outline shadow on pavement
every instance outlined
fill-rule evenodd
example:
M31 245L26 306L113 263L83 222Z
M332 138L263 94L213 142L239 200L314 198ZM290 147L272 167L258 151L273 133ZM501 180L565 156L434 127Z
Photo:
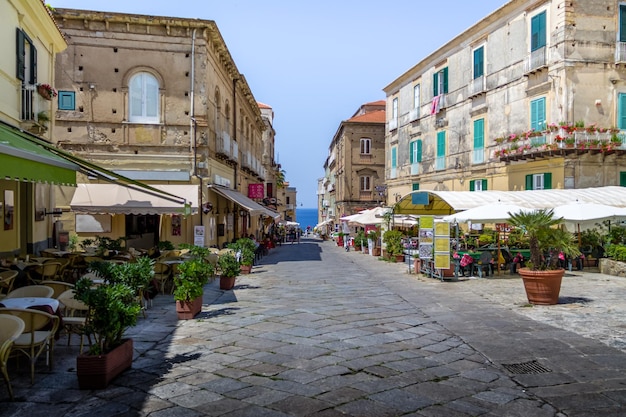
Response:
M270 254L261 259L259 263L260 267L264 264L276 264L280 262L305 261L321 261L321 247L316 243L307 243L305 239L299 243L289 243L283 244L271 250Z

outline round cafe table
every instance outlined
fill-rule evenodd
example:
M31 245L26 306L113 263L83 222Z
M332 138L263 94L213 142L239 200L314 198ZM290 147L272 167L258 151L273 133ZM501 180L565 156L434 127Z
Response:
M14 298L5 298L0 301L0 305L6 308L13 308L26 309L34 307L43 307L47 306L55 313L58 309L59 305L59 301L53 298L39 297L18 297Z

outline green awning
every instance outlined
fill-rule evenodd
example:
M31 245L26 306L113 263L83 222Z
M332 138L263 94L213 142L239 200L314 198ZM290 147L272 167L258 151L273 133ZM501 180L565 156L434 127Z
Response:
M79 169L78 165L54 154L44 146L37 143L29 134L12 127L0 124L0 178L12 179L22 181L29 181L49 183L64 185L76 185L76 173Z

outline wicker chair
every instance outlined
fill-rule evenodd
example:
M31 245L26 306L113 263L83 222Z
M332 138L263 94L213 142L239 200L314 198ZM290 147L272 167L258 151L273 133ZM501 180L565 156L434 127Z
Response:
M10 399L14 400L10 379L8 375L7 364L14 341L21 335L25 328L25 322L20 318L12 315L4 314L0 314L0 370L1 370L8 389Z
M0 314L10 314L19 317L25 324L24 331L14 341L12 352L14 355L22 354L28 357L30 361L31 375L31 384L34 384L34 378L35 364L38 358L45 351L47 355L49 369L52 369L53 363L53 357L54 337L60 323L60 319L58 316L34 309L16 309L4 308L0 310Z
M154 269L154 278L158 283L160 288L160 292L165 295L165 288L172 275L172 268L168 265L160 262L156 262L153 267Z
M61 264L58 262L46 262L41 265L28 269L26 272L29 281L33 284L40 284L41 281L48 280L56 280L58 273L61 268Z
M80 335L80 348L79 353L82 353L84 342L84 329L88 321L89 307L81 301L75 298L75 293L73 289L68 289L58 296L58 301L62 304L63 318L62 325L68 334L68 346L69 346L72 333ZM91 346L91 340L89 337L89 343Z
M54 290L50 287L42 285L28 285L30 286L21 287L14 290L7 294L6 298L32 297L38 297L51 298L54 294Z
M18 271L12 270L8 270L0 272L0 299L5 298L7 294L12 291L15 280L18 275Z
M66 291L74 288L74 285L63 281L44 280L39 284L42 285L47 286L53 289L54 293L53 292L52 298L58 298L62 293Z

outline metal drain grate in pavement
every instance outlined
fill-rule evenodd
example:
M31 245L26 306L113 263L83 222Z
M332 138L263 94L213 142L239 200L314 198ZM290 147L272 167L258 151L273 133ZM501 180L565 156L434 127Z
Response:
M501 364L505 369L514 374L532 374L547 373L552 371L550 369L540 364L535 360L527 362L512 364Z

